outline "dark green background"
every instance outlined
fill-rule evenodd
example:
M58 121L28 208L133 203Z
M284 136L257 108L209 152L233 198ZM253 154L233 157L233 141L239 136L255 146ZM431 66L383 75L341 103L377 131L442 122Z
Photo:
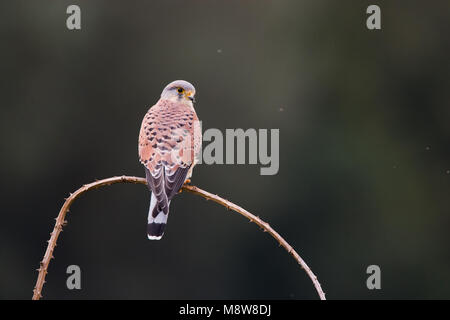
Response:
M0 4L0 95L1 100L0 128L1 150L0 298L31 298L38 267L59 209L66 196L84 183L116 175L144 175L137 156L137 137L143 114L156 102L164 86L175 78L191 81L198 89L196 109L204 128L280 128L280 168L278 176L259 176L259 165L199 165L194 172L193 183L229 199L265 219L291 243L317 275L329 299L450 298L449 190L450 186L449 1L105 1L6 1ZM88 193L74 204L52 260L43 294L46 299L178 299L238 299L242 298L313 299L318 298L308 277L276 242L242 217L192 194L181 194L172 202L168 228L162 241L153 242L146 239L146 224L150 193L141 185L116 185ZM369 31L365 25L367 5L377 3L382 9L382 31ZM82 269L82 291L67 291L65 268L74 263ZM382 267L382 290L369 291L366 287L366 268L373 263ZM67 5L79 4L82 12L82 31L66 30Z

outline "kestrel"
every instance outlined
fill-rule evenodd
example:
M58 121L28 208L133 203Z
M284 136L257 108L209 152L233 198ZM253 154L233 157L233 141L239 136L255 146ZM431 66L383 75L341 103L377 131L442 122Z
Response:
M167 222L170 202L179 191L183 185L192 175L192 171L197 162L202 140L200 124L193 105L195 92L194 86L185 80L177 80L167 85L164 89L158 102L148 110L142 122L139 137L138 149L140 161L145 168L147 183L151 193L150 207L148 215L148 225L147 230L148 238L152 240L159 240L163 235L165 226Z

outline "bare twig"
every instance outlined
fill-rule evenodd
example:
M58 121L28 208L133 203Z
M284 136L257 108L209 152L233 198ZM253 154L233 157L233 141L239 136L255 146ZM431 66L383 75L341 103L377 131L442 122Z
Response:
M74 200L87 191L108 185L119 183L124 183L147 184L146 179L138 177L128 176L118 176L96 181L92 183L84 185L68 197L60 210L45 253L43 259L40 263L39 272L35 287L33 291L33 300L39 300L42 296L42 291L50 261L53 257L53 253L59 235L62 230L62 227L66 224L65 217L70 207ZM227 208L232 210L242 215L255 223L279 242L298 263L305 271L312 281L321 300L325 300L325 295L316 276L300 256L270 225L251 213L229 201L201 189L195 186L185 185L181 189L196 194L220 204Z

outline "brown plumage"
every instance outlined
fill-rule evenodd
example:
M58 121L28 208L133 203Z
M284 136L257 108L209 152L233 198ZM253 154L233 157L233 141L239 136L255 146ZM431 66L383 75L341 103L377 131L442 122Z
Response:
M152 196L148 220L148 238L153 239L161 239L168 216L170 202L180 189L185 181L192 176L192 170L196 163L196 158L201 148L201 129L199 121L193 106L193 100L195 93L194 87L186 81L178 80L168 85L164 90L159 101L149 109L142 122L139 138L139 155L140 161L145 167L146 175L149 187L152 192Z

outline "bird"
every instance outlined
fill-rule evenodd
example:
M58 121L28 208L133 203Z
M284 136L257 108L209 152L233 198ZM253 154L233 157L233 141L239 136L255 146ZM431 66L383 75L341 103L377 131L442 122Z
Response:
M202 137L200 122L194 108L196 90L192 84L183 80L177 80L168 84L163 90L157 103L149 109L143 119L140 130L138 144L139 161L144 165L148 187L151 192L150 206L148 214L147 237L151 240L160 240L164 233L167 222L171 200L178 194L184 183L190 183L194 166L198 163Z

